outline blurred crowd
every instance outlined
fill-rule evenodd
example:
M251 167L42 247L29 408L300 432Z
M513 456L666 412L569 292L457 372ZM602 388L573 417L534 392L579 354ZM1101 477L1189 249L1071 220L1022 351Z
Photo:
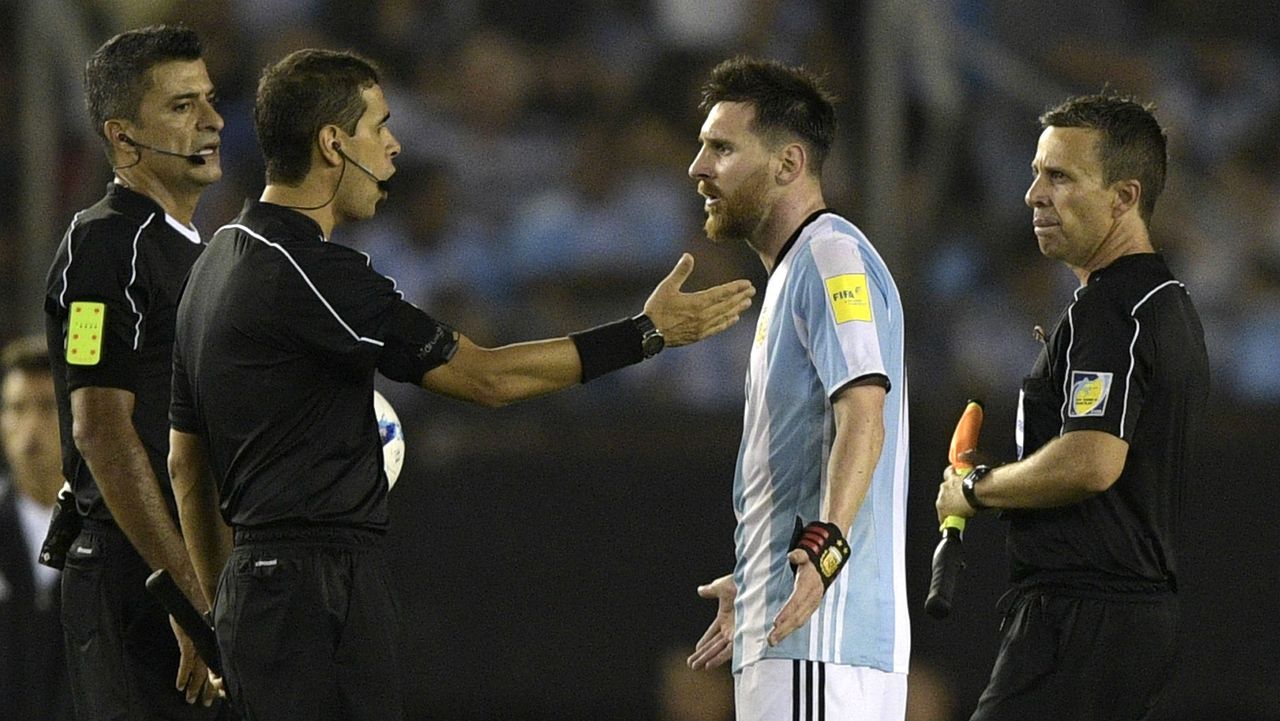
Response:
M72 213L96 200L110 177L99 143L88 126L79 85L84 59L102 40L128 27L178 19L200 31L223 118L223 180L206 192L195 221L206 237L261 191L263 176L251 116L260 68L299 47L353 48L379 63L392 112L390 126L403 145L390 195L375 220L344 227L333 240L363 249L414 303L485 345L559 334L638 312L648 291L687 250L698 259L691 287L748 276L762 289L765 279L756 257L743 247L715 247L703 237L701 201L685 171L698 146L698 84L715 63L738 52L767 56L821 70L841 101L837 142L825 173L828 203L862 227L896 274L906 307L913 407L950 418L960 401L934 406L934 389L1012 400L1038 349L1031 329L1052 326L1075 285L1072 275L1038 254L1024 198L1042 110L1072 94L1109 88L1153 101L1170 137L1170 178L1155 213L1152 237L1191 292L1205 323L1217 401L1276 417L1280 392L1280 5L1263 0L1164 0L467 0L6 0L0 32L0 199L0 342L37 329L40 288L22 268L45 267ZM731 430L739 416L753 313L722 338L672 353L538 406L538 412L626 403L594 441L623 445L650 415L681 408L693 419L718 418ZM494 434L492 417L391 387L407 429L430 429L430 446L410 463L437 469L487 448L554 443L555 432L517 414L498 417L508 432ZM34 44L52 42L57 38L60 65L41 68L48 103L29 105ZM23 212L31 187L51 188L51 210L36 219ZM24 127L50 132L54 154L36 156Z
M483 342L507 342L602 321L629 310L685 249L703 261L694 283L744 275L763 281L754 258L740 248L714 248L700 234L700 204L685 170L695 148L697 85L709 67L734 52L761 54L821 69L843 102L838 146L827 177L829 203L858 222L896 267L908 306L915 366L981 392L1005 390L1021 376L1034 349L1030 328L1051 323L1073 281L1036 253L1023 198L1039 112L1068 93L1113 89L1154 101L1170 134L1172 168L1152 234L1196 299L1206 322L1217 390L1247 404L1280 404L1280 364L1272 361L1280 334L1280 62L1280 13L1267 2L1087 2L1049 23L1062 4L1045 0L864 0L858 3L805 0L561 0L522 3L499 0L212 0L196 3L176 0L49 2L66 5L60 21L93 45L125 26L180 19L201 31L226 124L222 142L226 178L207 193L196 220L207 235L261 189L262 172L250 117L257 75L263 65L300 46L354 48L382 64L394 128L404 146L392 193L375 222L355 226L338 239L366 250L414 302ZM19 254L47 254L70 213L96 197L108 176L82 110L77 76L83 58L66 57L46 120L57 125L57 155L38 166L53 175L57 195L47 237L24 237L20 192L6 194L0 219L0 260L13 269ZM651 373L622 374L617 383L646 385L656 373L670 378L659 398L729 411L738 405L743 357L728 340L657 363ZM0 113L6 187L23 189L19 103L4 103ZM5 24L0 82L5 97L22 98L22 23ZM0 331L9 338L28 315L10 311ZM8 307L31 302L37 288L0 299Z

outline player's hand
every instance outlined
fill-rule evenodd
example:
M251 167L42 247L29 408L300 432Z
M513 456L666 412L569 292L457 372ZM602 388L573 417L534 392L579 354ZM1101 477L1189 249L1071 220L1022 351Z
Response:
M944 472L935 505L940 524L948 516L957 516L963 518L968 518L975 515L976 511L968 502L963 495L962 484L963 475L959 474L953 466L948 466Z
M825 589L821 577L804 550L794 549L788 553L788 560L796 569L793 592L774 620L767 638L769 646L776 646L794 631L806 623L819 606Z
M659 283L645 303L644 312L663 335L666 346L674 347L687 345L723 331L733 325L750 305L755 289L748 280L737 280L697 292L681 293L681 288L694 268L694 258L685 252L667 277Z
M220 679L214 684L214 677L196 651L194 644L173 618L170 616L170 623L179 645L180 659L176 681L176 688L183 693L188 704L193 704L198 701L205 707L211 706L215 698L226 696L222 689Z
M695 670L715 668L732 659L734 628L734 600L736 596L736 587L731 575L726 575L708 584L698 587L697 592L700 597L718 600L717 613L706 631L696 644L694 652L687 660L688 665Z

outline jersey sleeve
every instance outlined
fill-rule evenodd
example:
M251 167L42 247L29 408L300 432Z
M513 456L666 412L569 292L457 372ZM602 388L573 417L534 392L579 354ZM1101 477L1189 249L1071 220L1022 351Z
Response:
M403 300L391 280L373 270L366 256L342 246L323 246L298 256L297 275L288 283L281 300L295 311L287 315L290 326L284 331L312 350L332 358L339 363L361 371L392 367L403 372L386 373L395 380L419 380L401 363L394 363L406 353L417 354L410 364L414 368L428 369L448 360L457 346L454 332Z
M66 362L68 391L86 387L109 387L135 391L138 380L139 351L143 346L149 297L146 276L139 257L138 237L143 228L122 222L105 221L82 226L68 239L67 256L59 277L55 279L51 302L62 325L62 347L50 351L62 353Z
M811 259L797 258L795 286L797 316L795 320L807 345L814 367L829 398L850 382L864 377L876 375L889 379L882 358L877 320L885 317L888 311L885 293L868 272L856 242L844 236L816 237L809 245Z
M199 434L201 429L188 375L180 343L174 343L173 355L170 408L169 412L171 428L184 433Z
M1096 430L1106 432L1126 440L1131 439L1148 390L1153 349L1149 332L1144 335L1139 321L1117 306L1098 302L1081 302L1071 309L1071 334L1064 367L1064 402L1062 410L1063 432L1078 430Z

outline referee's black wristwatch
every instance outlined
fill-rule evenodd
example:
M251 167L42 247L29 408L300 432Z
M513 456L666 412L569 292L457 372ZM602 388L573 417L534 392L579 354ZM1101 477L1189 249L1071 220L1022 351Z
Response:
M993 469L989 466L985 465L978 465L972 469L970 473L962 479L962 492L968 504L976 511L981 511L990 507L980 502L976 496L975 485Z
M651 358L661 352L665 346L665 339L662 334L647 315L642 313L632 319L641 334L642 353L645 359Z

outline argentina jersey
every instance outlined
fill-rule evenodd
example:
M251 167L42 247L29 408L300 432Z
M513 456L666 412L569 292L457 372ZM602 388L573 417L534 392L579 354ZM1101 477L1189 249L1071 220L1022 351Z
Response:
M904 568L908 424L902 307L896 286L880 256L857 227L833 212L822 212L808 218L770 276L760 312L747 374L744 428L734 481L736 565L734 575L737 588L734 671L764 658L805 659L906 673L909 653L909 629ZM793 590L794 576L786 558L798 516L804 523L826 518L827 472L835 430L830 397L850 382L875 373L890 379L884 407L884 444L867 494L846 535L852 556L808 622L772 649L765 641L773 621Z

